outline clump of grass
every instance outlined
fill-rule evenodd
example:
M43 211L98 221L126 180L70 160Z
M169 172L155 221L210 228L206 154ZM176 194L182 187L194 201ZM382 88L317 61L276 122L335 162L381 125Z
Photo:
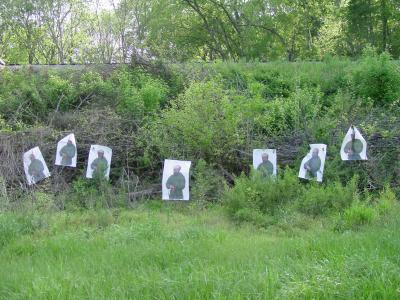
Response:
M340 214L334 229L341 231L346 230L355 230L359 229L362 225L370 224L379 219L383 219L388 217L393 211L396 211L397 206L397 202L396 197L392 189L387 185L379 194L376 199L377 200L372 200L372 195L367 194L366 198L362 202L358 199L348 208L341 214Z
M342 212L352 205L353 201L358 200L357 183L357 177L353 177L345 186L336 181L322 185L314 182L303 184L299 181L294 171L290 169L286 169L280 174L278 178L264 178L257 171L249 177L243 175L237 179L233 188L227 190L225 194L223 203L230 217L237 222L248 222L263 226L268 226L271 222L271 217L274 218L281 216L282 211L303 214L314 217L325 216Z
M382 191L380 193L377 204L376 203L376 208L379 215L387 215L393 210L397 207L398 203L394 192L387 184Z
M368 206L364 203L356 202L352 206L345 210L341 218L340 225L337 227L343 230L350 229L356 229L363 225L372 223L377 217L376 212L373 207Z

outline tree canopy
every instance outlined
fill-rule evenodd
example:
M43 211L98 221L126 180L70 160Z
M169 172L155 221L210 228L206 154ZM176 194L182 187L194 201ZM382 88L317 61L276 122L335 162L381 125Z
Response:
M266 61L277 60L320 59L327 55L358 57L367 45L379 52L387 51L397 58L400 53L400 0L214 0L111 0L109 8L104 10L100 0L3 0L0 4L0 55L8 64L61 63L113 63L128 62L134 57L156 58L177 62L199 60L255 60Z

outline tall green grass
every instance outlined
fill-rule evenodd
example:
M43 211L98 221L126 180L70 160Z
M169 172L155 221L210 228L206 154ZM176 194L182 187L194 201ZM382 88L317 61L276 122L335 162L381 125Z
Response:
M133 211L124 210L51 213L24 217L13 213L0 215L0 234L8 233L7 239L3 239L0 248L0 298L5 299L299 299L337 298L346 299L394 299L400 297L400 239L398 209L392 211L383 218L352 231L337 232L332 229L334 222L328 219L308 219L307 229L286 230L281 226L259 229L249 225L238 227L231 223L218 208L200 212L184 209L174 209L169 206L156 204L149 208L144 208Z

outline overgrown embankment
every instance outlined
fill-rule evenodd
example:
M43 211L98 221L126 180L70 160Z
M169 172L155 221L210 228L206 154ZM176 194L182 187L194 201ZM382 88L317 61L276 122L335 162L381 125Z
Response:
M357 175L356 192L364 200L376 195L386 185L398 193L399 178L400 94L400 73L397 65L385 54L378 56L367 52L362 59L355 62L333 59L321 62L277 63L232 63L194 64L124 68L118 69L109 74L93 71L76 72L66 70L62 72L2 71L0 81L1 152L2 199L6 199L4 207L25 202L27 197L37 199L45 195L49 199L61 199L54 202L55 207L64 208L70 205L92 207L97 205L109 207L130 204L132 200L158 195L163 158L193 160L191 194L195 202L202 206L226 197L226 186L233 186L242 172L249 176L252 148L277 148L280 179L286 176L284 170L287 166L295 173L310 143L324 143L329 146L323 184L319 187L309 185L305 189L323 195L330 186L348 186L353 177ZM83 178L89 146L94 143L107 145L114 150L110 184L88 181ZM22 172L21 154L32 146L40 146L54 176L32 189L27 187ZM360 163L341 162L339 151L345 132L352 123L360 128L368 143L368 161ZM53 168L56 141L68 132L75 132L78 144L78 168L71 170ZM285 189L281 189L279 196L284 199L292 199ZM257 187L255 192L265 201L269 198ZM105 195L105 201L95 200Z
M9 299L32 298L247 298L261 299L334 298L397 298L399 294L399 246L400 110L400 73L396 64L386 55L377 56L369 54L357 62L332 59L324 62L274 63L238 63L190 64L145 68L122 68L106 74L91 70L86 72L61 72L1 71L0 76L0 250L0 297ZM179 203L157 201L164 158L192 160L191 185L191 202ZM298 181L297 172L309 143L327 143L328 152L323 183ZM90 144L104 144L114 149L110 181L84 179L84 173ZM39 145L53 175L34 187L28 187L23 176L22 152ZM342 162L339 153L342 140L350 124L358 125L368 143L368 162ZM267 180L251 170L251 153L253 148L276 148L278 152L278 178ZM57 168L53 165L57 141L70 131L76 133L78 148L78 165L76 169Z

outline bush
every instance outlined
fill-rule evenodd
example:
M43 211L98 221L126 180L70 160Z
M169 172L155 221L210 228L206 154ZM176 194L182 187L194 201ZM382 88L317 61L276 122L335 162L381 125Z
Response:
M351 81L352 87L356 94L365 99L369 98L373 99L375 105L388 105L398 100L400 93L400 72L396 64L392 62L389 53L383 53L378 56L371 51L367 51L357 67L353 69L351 73Z
M105 79L97 72L91 71L83 73L79 79L77 95L79 102L84 102L85 100L90 103L93 103L97 106L112 105L113 108L116 103L117 93L117 89L113 85L111 79ZM116 70L115 73L119 73L119 70Z
M165 82L142 71L125 69L116 69L109 77L104 79L97 71L86 71L79 74L56 72L33 72L24 69L15 71L2 71L0 79L0 115L9 122L17 123L22 122L29 125L45 123L49 114L67 112L89 106L97 108L106 106L116 108L119 113L132 117L142 118L146 114L154 112L166 103L169 90Z
M255 225L259 225L261 226L266 225L266 218L265 214L262 213L256 209L247 207L245 207L239 209L232 214L231 217L233 221L239 223L246 222L251 223Z
M256 68L252 76L256 82L262 84L261 94L264 99L273 99L279 97L288 97L292 93L294 82L290 82L287 78L277 71L272 71L266 72L262 70Z
M191 64L186 76L192 80L183 80L181 76L166 72L163 80L140 69L125 68L114 71L111 75L90 71L71 73L58 72L36 73L29 70L10 72L5 69L0 73L0 129L4 138L4 160L13 158L12 165L20 166L21 153L33 145L39 145L47 161L53 158L57 140L67 132L76 132L78 143L78 165L83 166L86 162L88 146L95 143L104 144L113 148L113 163L110 176L114 184L128 173L137 179L138 189L145 189L157 182L162 160L166 158L187 159L198 163L194 165L192 196L202 206L211 199L220 197L224 180L220 173L223 168L224 176L231 178L249 169L249 155L253 148L276 148L279 152L279 163L295 167L297 172L301 158L299 154L309 141L328 143L328 158L323 179L329 184L318 186L314 184L300 185L294 175L293 182L258 184L256 179L238 179L239 187L233 192L239 195L243 216L253 209L262 214L273 214L287 203L296 203L296 208L309 215L322 215L345 210L351 203L354 189L338 183L347 183L355 173L359 175L359 188L382 185L387 182L398 186L398 151L397 138L400 132L398 118L400 108L396 106L398 71L387 55L376 56L366 55L359 64L343 61L283 63L239 63ZM341 141L351 122L358 125L368 142L369 162L342 162L339 155ZM96 195L97 188L78 181L72 187L77 189L76 205L86 207L114 205L106 188L105 194ZM79 169L57 169L47 182L58 192L60 178L64 188L81 174ZM8 167L2 169L7 188L18 186L24 179L22 169ZM350 90L343 80L345 72L349 72L351 86L356 92ZM391 103L391 107L373 107L373 101L377 104L385 102ZM16 134L7 132L26 128L30 129ZM377 84L379 89L372 101L370 93L374 92ZM188 87L174 99L169 99L184 88ZM382 201L382 212L390 204ZM43 195L43 206L49 204ZM383 149L393 149L381 155ZM293 186L296 196L291 195Z
M250 178L243 175L236 180L234 187L226 191L223 198L225 206L229 215L236 221L261 220L260 214L264 216L262 219L264 224L269 216L279 215L282 211L287 210L294 212L297 210L311 216L325 215L336 212L342 212L352 204L357 197L357 179L355 176L346 186L342 186L339 182L334 182L325 186L315 183L304 185L300 183L295 172L290 169L286 169L277 179L271 178L263 178L256 170Z
M47 113L47 100L42 98L40 92L40 87L43 83L42 77L33 75L26 70L24 70L13 72L5 70L1 72L0 89L0 113L9 123L12 127L16 123L21 122L30 124L38 122L46 117Z
M35 210L42 211L49 211L54 210L57 208L55 204L55 198L53 194L37 191L33 194L33 207Z
M205 160L199 159L195 164L193 172L194 181L192 185L191 192L191 198L198 204L199 208L203 208L210 201L218 201L222 195L226 187L226 183L223 177L213 168L204 161Z
M394 192L389 186L385 186L383 190L380 192L378 200L376 205L376 209L379 215L386 215L393 211L394 207L398 206L397 205L397 201L396 196Z
M231 92L223 89L221 85L215 82L201 82L199 83L194 83L182 94L178 98L173 100L170 107L163 110L160 117L156 119L141 131L141 139L148 149L155 149L158 156L156 160L167 157L183 158L190 157L203 158L207 163L216 164L222 161L230 161L234 164L232 150L243 143L243 135L239 130L240 116L235 112L235 107L231 102L232 96Z
M321 110L321 102L322 94L318 88L314 89L305 88L303 89L298 89L286 98L277 98L274 100L267 102L264 107L262 116L258 119L256 124L262 127L264 133L268 135L274 135L287 133L290 130L304 129L308 127L310 121L312 121L319 117Z
M81 178L73 182L71 191L68 198L67 203L65 203L65 207L76 208L82 208L86 209L99 208L109 208L121 206L124 202L119 193L115 191L110 183L106 179L98 177L90 180Z
M344 230L357 229L361 226L372 223L376 219L376 214L375 210L371 207L362 202L356 201L353 205L346 209L343 214L340 218L336 225L335 229L340 231Z
M357 199L357 177L353 177L353 179L345 186L338 182L329 183L324 186L321 186L317 183L312 183L306 191L302 195L297 205L297 207L300 211L313 216L324 215L334 212L339 212L343 211L351 205L354 199Z
M117 109L118 112L127 116L141 119L145 114L157 111L166 101L168 93L168 87L162 80L154 78L140 71L133 72L133 71L130 72L123 70L114 74L112 80L116 89L118 94L117 99L118 104Z
M220 80L219 81L223 83L226 89L233 89L237 91L245 91L248 87L248 78L246 72L243 70L242 65L235 63L231 63L227 62L217 61L213 66L212 71L217 71L217 76Z
M77 91L76 87L73 84L68 78L63 78L56 74L50 74L42 87L41 92L41 96L46 103L46 110L48 111L52 110L64 112L69 110L75 106L78 102Z
M250 178L243 175L237 179L234 187L226 191L223 200L229 215L236 220L260 220L260 215L273 215L289 203L294 203L303 192L303 188L293 170L287 169L277 178L265 178L258 172L254 172Z
M350 64L349 60L333 58L322 62L298 62L294 63L280 62L256 63L241 63L217 62L210 67L209 65L200 65L203 71L208 70L208 78L217 77L221 77L224 86L229 89L234 89L239 92L248 92L252 95L258 94L261 98L269 100L277 98L285 98L294 92L296 88L315 88L320 87L324 95L330 95L347 86L346 77L347 68ZM197 71L191 69L189 76ZM201 77L197 79L205 78L203 73Z
M288 131L305 128L320 115L322 93L317 89L298 89L287 98L278 98L267 101L257 96L250 98L245 95L226 89L216 80L211 81L192 83L187 90L176 99L172 100L169 108L163 110L160 116L152 120L140 133L141 140L146 147L150 160L159 160L166 157L184 158L191 157L204 159L208 164L215 165L221 164L228 172L236 173L238 166L242 165L241 159L236 151L251 146L245 142L264 139L269 136L284 136ZM150 157L152 152L158 157Z
M365 198L362 202L359 200L354 201L350 207L346 208L342 214L340 214L336 222L334 229L338 231L348 230L352 230L357 229L366 224L370 224L378 218L382 218L388 215L395 210L397 203L396 197L394 193L389 186L385 186L383 190L379 194L379 196L375 202L371 200L373 195L366 193Z

